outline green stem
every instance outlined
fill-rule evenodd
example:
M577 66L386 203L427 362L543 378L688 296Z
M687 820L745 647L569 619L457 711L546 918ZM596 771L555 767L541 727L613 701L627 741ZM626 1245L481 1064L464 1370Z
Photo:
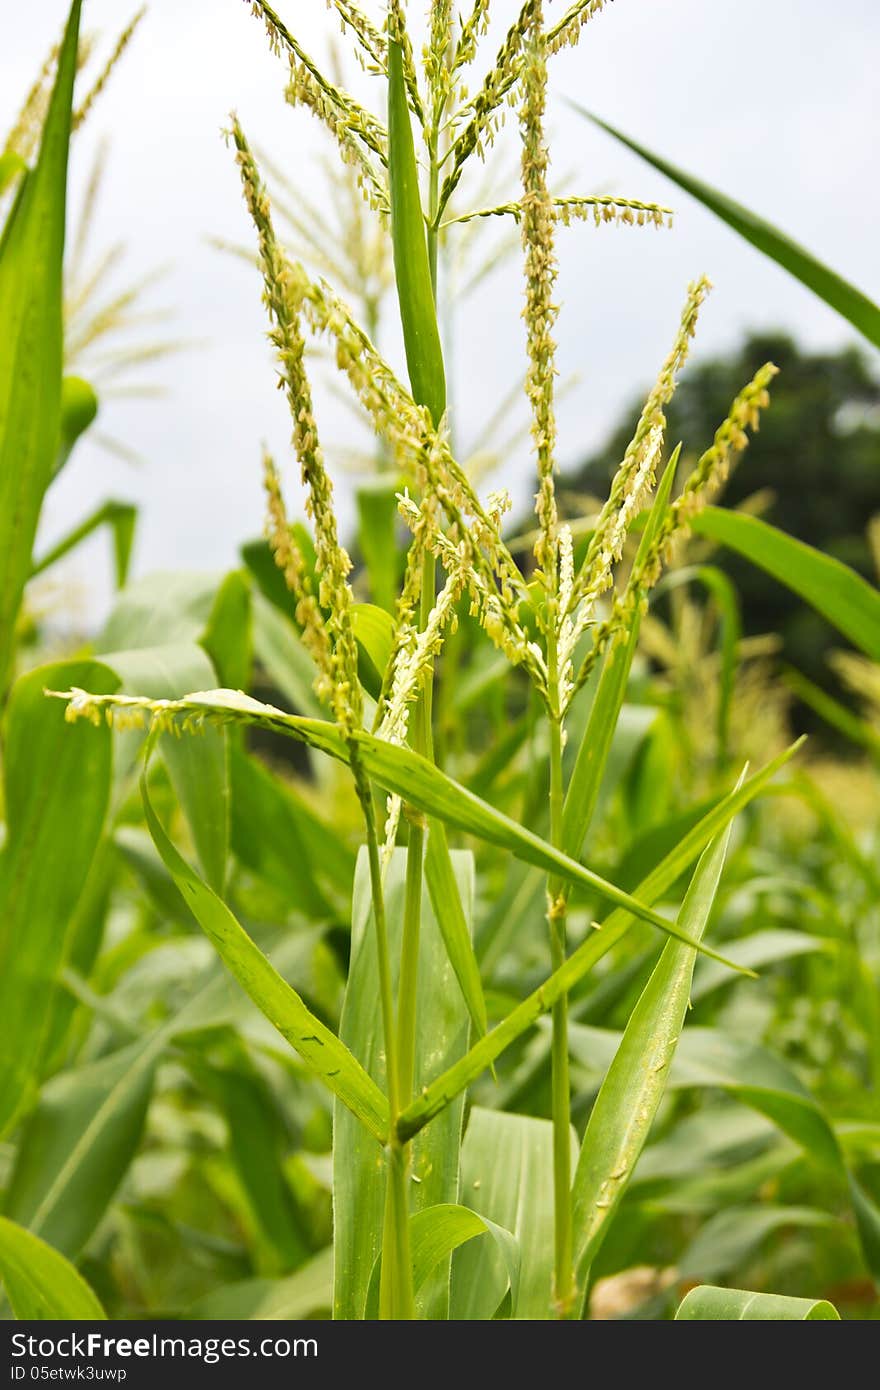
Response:
M354 755L352 765L365 820L370 874L371 896L376 938L380 1000L385 1048L387 1094L392 1121L390 1142L386 1154L386 1192L383 1237L383 1256L380 1281L380 1319L411 1320L415 1316L409 1229L406 1146L400 1143L395 1132L395 1121L401 1111L400 1069L392 986L389 943L375 813L369 783Z
M563 1319L571 1314L575 1300L571 1198L570 1091L568 1041L568 995L563 993L554 1003L552 1011L551 1086L553 1136L554 1206L554 1296L557 1315ZM552 708L549 712L550 755L550 839L555 847L562 848L564 795L562 757L562 717ZM566 896L562 881L552 875L548 880L548 918L552 967L555 972L565 963L567 953L566 932ZM552 635L548 641L548 681L552 692L558 688L555 617L552 613L548 626Z

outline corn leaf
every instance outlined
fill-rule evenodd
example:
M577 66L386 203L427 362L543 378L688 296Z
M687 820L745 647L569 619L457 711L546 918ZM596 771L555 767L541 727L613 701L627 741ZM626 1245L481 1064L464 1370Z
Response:
M446 388L442 349L434 301L425 225L420 198L418 172L409 113L401 50L397 42L389 42L389 92L388 117L391 224L395 271L406 355L413 397L417 404L426 406L436 427L446 410Z
M397 1130L402 1138L409 1137L430 1121L462 1089L468 1086L518 1037L536 1022L562 994L568 992L625 934L634 920L632 914L618 908L544 983L511 1011L504 1020L473 1046L465 1057L423 1092L400 1116ZM794 752L790 748L712 808L676 845L640 884L638 890L641 900L653 901L669 888L732 818L762 790Z
M44 1087L33 1115L28 1118L18 1150L5 1205L6 1214L30 1229L68 1257L75 1258L89 1239L112 1199L138 1147L153 1086L156 1065L165 1040L151 1038L145 1043L136 1043L84 1067L61 1073Z
M474 950L471 929L463 908L443 822L433 821L429 828L427 851L425 857L425 878L430 894L432 907L440 929L450 961L476 1031L480 1037L487 1031L487 1015L479 967Z
M552 1124L547 1120L475 1107L470 1114L462 1150L462 1201L480 1215L512 1233L522 1257L518 1287L512 1301L511 1318L519 1320L548 1320L551 1316L554 1213L552 1187L546 1177L552 1170ZM510 1275L502 1249L482 1241L458 1252L453 1263L453 1287L451 1316L458 1321L491 1319L503 1299ZM572 1130L572 1158L576 1157L577 1141Z
M814 257L811 253L745 207L646 148L577 104L572 103L575 109L693 196L751 244L786 270L845 318L873 344L880 347L880 308L859 290Z
M839 1315L832 1304L824 1300L812 1300L703 1285L691 1290L680 1305L675 1320L840 1320Z
M880 592L846 565L790 536L756 517L720 508L711 507L692 519L692 527L697 533L733 550L762 569L801 597L867 655L876 661L880 660Z
M200 1298L185 1311L186 1320L276 1320L285 1321L325 1317L331 1305L332 1248L328 1246L287 1277L279 1279L252 1279L237 1281L214 1290Z
M112 533L117 587L121 588L126 582L135 527L138 511L134 505L118 501L109 500L99 506L34 563L31 570L31 577L44 572L73 550L102 526L107 526Z
M563 819L563 848L571 857L579 856L594 813L624 699L633 658L637 647L640 625L637 608L625 642L611 647L607 655L566 794ZM649 549L666 512L681 450L679 445L671 457L659 486L643 532L633 569L635 575Z
M334 1317L360 1320L366 1308L371 1276L381 1250L384 1204L381 1159L365 1134L339 1106L334 1107L334 1222L335 1242ZM416 1093L465 1052L468 1040L468 1016L437 921L425 892L420 926L417 1009L418 1033ZM353 895L351 961L339 1035L376 1083L384 1085L384 1034L377 1004L378 976L368 865L364 850L358 862ZM463 1096L458 1098L439 1123L415 1142L412 1152L412 1202L414 1211L458 1201ZM385 898L392 971L399 967L405 904L406 850L394 850L385 878ZM473 865L469 853L452 854L453 871L466 922L472 917ZM447 1316L449 1269L441 1279L434 1278L420 1296L420 1315L434 1318Z
M73 1266L48 1244L5 1217L0 1217L0 1275L15 1317L19 1320L68 1320L75 1321L104 1320L105 1313L95 1294Z
M356 492L356 501L358 513L358 541L369 577L372 600L376 605L390 613L394 612L402 566L402 556L397 536L398 516L396 494L402 484L399 478L380 473L376 478L359 486Z
M628 1185L665 1090L668 1071L684 1025L696 953L676 942L669 942L631 1014L620 1045L591 1112L573 1181L572 1198L576 1269L583 1288L588 1270ZM719 884L731 828L729 823L701 855L678 919L689 936L699 939L705 930Z
M11 655L16 617L31 566L32 549L43 498L51 478L59 440L62 362L62 265L64 248L67 168L74 77L76 69L81 0L73 0L58 59L56 79L44 126L37 166L23 181L0 242L0 530L0 679L5 678Z
M145 778L140 782L148 827L161 857L187 904L233 976L265 1016L301 1057L305 1063L358 1118L374 1138L383 1141L388 1127L388 1113L385 1098L342 1042L311 1011L261 951L224 903L184 860L166 834L150 802Z
M118 680L109 668L97 662L69 662L38 668L20 679L13 688L7 715L5 747L5 796L8 835L0 857L0 1035L0 1132L4 1131L36 1092L51 1020L46 1004L64 961L67 931L98 846L109 799L111 779L111 737L109 729L72 729L54 702L46 699L43 690L60 682L87 683L112 691Z

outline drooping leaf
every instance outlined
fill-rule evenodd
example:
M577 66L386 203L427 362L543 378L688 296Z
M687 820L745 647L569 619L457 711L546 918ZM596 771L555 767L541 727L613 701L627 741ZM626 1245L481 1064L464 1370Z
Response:
M44 572L79 545L101 527L106 525L110 528L113 539L115 570L117 587L121 588L126 582L138 509L132 504L111 500L98 506L88 517L69 532L47 552L33 563L31 577Z
M841 1320L834 1306L825 1300L813 1300L715 1287L706 1285L695 1288L685 1297L676 1314L676 1320Z
M5 1130L32 1097L40 1079L40 1064L49 1036L51 1012L46 1006L64 961L67 932L99 842L109 797L111 777L111 737L109 729L71 728L55 701L45 698L44 689L61 683L92 684L112 692L119 682L111 670L97 662L69 662L42 667L21 678L13 688L8 711L5 745L5 796L8 835L0 857L0 1037L0 1132Z
M876 346L880 346L880 308L855 287L816 259L811 253L743 206L654 153L575 103L572 103L578 111L696 198L766 256L775 261L845 318Z
M37 166L23 179L0 243L0 679L4 679L10 662L16 617L31 566L33 545L44 494L52 476L59 441L62 364L62 266L64 249L67 169L74 78L76 70L81 0L73 0L59 55L55 83L45 121Z
M19 1320L68 1320L75 1321L104 1320L105 1313L95 1294L73 1266L48 1244L8 1219L0 1216L0 1275L15 1316Z
M873 660L880 661L880 592L854 571L835 558L811 547L754 516L721 508L710 507L693 519L693 529L699 534L735 551L796 593Z
M146 782L142 779L141 790L148 827L159 852L183 897L230 972L261 1011L301 1057L305 1063L357 1117L374 1138L382 1142L388 1129L387 1100L341 1040L308 1009L296 991L286 982L222 901L184 860L166 834L150 802Z

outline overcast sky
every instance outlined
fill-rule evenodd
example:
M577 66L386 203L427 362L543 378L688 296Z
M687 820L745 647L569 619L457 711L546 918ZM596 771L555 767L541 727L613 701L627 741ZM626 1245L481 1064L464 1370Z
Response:
M553 60L551 106L554 167L570 192L610 192L668 202L677 210L672 232L577 225L560 237L560 371L580 378L560 408L561 462L574 462L600 440L636 391L650 384L672 336L687 282L705 270L716 287L703 313L695 355L733 349L747 328L783 326L811 347L832 348L854 341L849 326L655 173L571 112L563 98L572 97L787 230L873 297L880 297L880 184L876 178L880 5L872 0L617 0L587 26L578 48ZM92 245L94 255L122 238L128 250L115 282L120 288L161 264L170 268L148 302L173 309L173 323L140 331L189 339L185 354L141 368L138 379L166 389L157 399L104 401L100 425L105 432L124 439L144 458L140 466L125 463L85 440L47 502L43 538L50 541L107 496L133 499L142 506L134 568L222 568L236 564L237 546L262 528L259 447L265 440L281 459L289 458L289 430L269 353L256 271L210 246L211 235L251 244L233 161L219 133L234 106L253 142L269 151L295 181L315 189L317 162L331 147L315 121L282 101L286 64L270 53L261 27L242 0L152 0L139 34L75 145L70 182L75 213L97 144L110 136L109 164ZM454 379L457 435L465 445L523 370L520 270L515 259L488 279L456 320ZM0 68L0 129L7 127L65 16L66 0L22 4L1 0L4 12ZM92 614L106 603L109 546L97 542L72 563L66 581ZM278 11L317 55L324 56L333 27L322 0L277 0ZM84 0L84 27L110 42L135 7L119 0ZM322 395L322 431L332 466L337 445L354 440L346 410ZM530 488L527 450L523 445L506 460L502 480L520 500ZM384 93L355 72L350 81L381 113ZM502 27L517 11L515 0L494 0ZM515 122L509 120L502 147L515 157ZM335 460L343 500L354 485ZM398 334L391 332L385 346L399 360ZM288 467L290 501L298 497L293 468ZM498 189L503 198L517 195L513 180Z

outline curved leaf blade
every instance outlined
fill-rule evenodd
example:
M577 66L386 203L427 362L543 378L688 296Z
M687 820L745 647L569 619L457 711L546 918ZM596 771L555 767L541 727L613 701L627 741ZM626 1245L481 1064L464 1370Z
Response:
M792 275L845 318L873 344L880 347L880 308L858 289L822 263L803 247L742 205L656 154L572 101L574 109L591 121L693 196L746 240Z
M839 1314L831 1303L824 1300L812 1300L703 1285L692 1290L684 1299L675 1315L675 1320L840 1320Z
M5 1217L0 1217L0 1275L16 1318L20 1320L104 1320L106 1315L95 1294L71 1264L48 1244Z

